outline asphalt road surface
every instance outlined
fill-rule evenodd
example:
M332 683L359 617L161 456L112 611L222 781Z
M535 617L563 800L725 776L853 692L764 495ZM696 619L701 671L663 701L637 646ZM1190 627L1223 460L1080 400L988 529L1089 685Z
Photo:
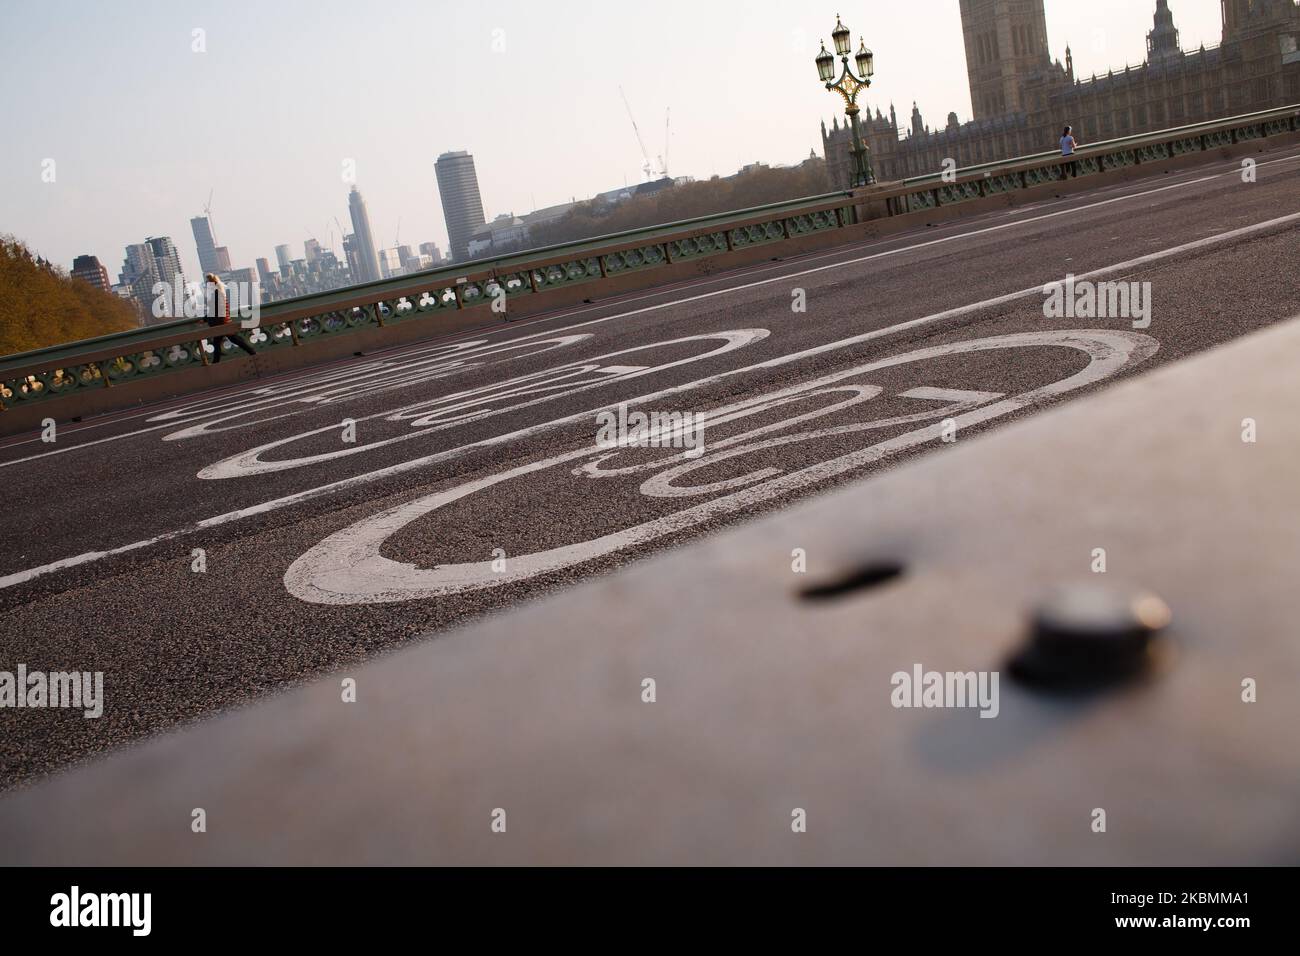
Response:
M5 509L0 524L0 669L103 671L105 708L96 720L68 710L0 710L0 787L9 787L121 745L364 659L810 495L949 444L1300 313L1300 150L1263 154L1251 184L1235 160L737 271L471 332L437 337L416 345L60 426L52 444L30 434L0 443ZM1091 283L1121 282L1128 303L1102 289L1100 314L1085 309ZM1076 275L1067 297L1044 290ZM658 413L638 437L636 413Z

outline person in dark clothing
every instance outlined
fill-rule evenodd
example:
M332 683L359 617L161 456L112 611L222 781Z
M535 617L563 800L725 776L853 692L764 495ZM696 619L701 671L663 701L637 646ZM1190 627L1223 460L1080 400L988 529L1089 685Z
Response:
M209 273L204 276L206 281L212 288L212 298L213 306L206 317L208 327L216 327L225 324L228 318L227 311L228 302L224 284L215 274ZM256 351L238 334L216 336L211 340L214 348L213 364L220 362L222 355L221 344L224 339L228 338L250 355L256 355Z

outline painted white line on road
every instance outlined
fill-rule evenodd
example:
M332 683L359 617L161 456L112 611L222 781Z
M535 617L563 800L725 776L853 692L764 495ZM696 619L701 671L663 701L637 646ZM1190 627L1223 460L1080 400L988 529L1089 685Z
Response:
M164 440L232 430L211 428L216 423L249 415L267 406L282 406L287 403L320 404L336 390L344 389L354 379L367 378L366 395L420 381L420 372L436 376L483 368L482 364L468 362L536 344L554 343L549 347L487 363L493 365L537 355L593 338L591 333L564 336L539 333L523 339L497 343L480 339L467 342L445 342L436 346L422 345L398 357L371 360L342 367L333 366L296 373L280 381L250 383L248 388L206 398L192 398L165 412L151 411L149 421L167 420L154 425L0 463L1 468L165 429L176 429L183 419L200 422L190 430L178 430ZM258 424L297 414L307 409L298 409L240 425ZM402 375L397 384L385 382L385 376ZM194 411L194 406L213 406L203 411ZM226 414L232 407L240 410L232 414Z
M1035 286L969 306L965 306L817 346L683 385L626 400L627 404L642 403L686 390L691 390L751 371L774 368L795 361L920 326L1010 303L1042 290L1042 286ZM258 456L266 452L337 428L332 425L267 443L213 464L198 473L202 478L222 479L266 472L283 471L345 456L360 454L375 448L387 447L419 437L434 429L413 431L368 444L297 458L262 462ZM1209 237L1076 276L1076 282L1124 271L1300 218L1300 213L1287 217ZM592 409L497 437L437 453L419 460L427 465L465 454L470 450L523 438L575 421L597 411ZM367 417L378 418L391 414L390 409Z
M765 329L740 329L671 339L623 349L508 380L413 403L353 420L358 424L378 418L414 418L411 426L424 426L390 438L295 459L264 461L259 457L269 450L316 435L338 431L335 424L271 442L211 464L197 473L200 479L224 479L276 472L343 458L460 425L466 418L445 419L450 413L463 411L476 422L612 384L640 378L680 366L706 360L767 338L771 332ZM695 342L705 342L721 339L722 344L707 351L657 365L604 365L604 360ZM537 395L512 405L490 405L515 397L524 398ZM560 386L579 374L599 377Z
M832 269L844 267L964 239L1078 213L1239 174L1238 169L1230 170L1079 206L1072 206L1055 212L977 229L860 257L844 260L807 270L799 271L696 295L674 299L653 305L513 339L512 342L523 342L540 336L562 332L608 321L626 318L699 300ZM0 461L0 468L69 452L158 430L159 425L63 447L8 461ZM539 317L528 323L559 321L602 308L592 307L555 316ZM509 327L502 327L468 330L463 335L474 337L509 332ZM801 258L798 262L803 263L846 254L841 250ZM1257 168L1300 159L1298 154L1256 164ZM1016 216L1040 205L1007 211L1001 215ZM4 446L0 450L39 440L34 438ZM234 392L226 400L237 401L242 392ZM249 383L249 389L265 388L265 384ZM648 293L638 298L651 298L664 293ZM712 281L729 281L729 277L721 277ZM886 239L871 245L876 245L895 240ZM770 266L763 269L779 269L783 266ZM754 270L744 274L753 276ZM430 348L427 344L418 347Z
M766 329L739 329L648 343L569 363L508 380L391 408L355 420L357 425L374 419L401 420L411 418L414 430L393 437L298 458L263 461L260 456L271 450L321 434L339 431L336 423L260 445L210 464L198 473L199 479L226 479L251 476L328 462L407 441L463 423L462 418L448 419L450 413L468 410L476 422L596 389L712 358L765 339L772 334ZM605 365L604 360L691 342L704 342L721 338L724 344L705 352L657 365ZM600 376L593 380L577 381L566 389L558 384L578 374ZM489 406L510 398L540 393L546 393L512 405Z
M113 549L88 553L0 577L0 589L15 586L52 572L85 564L132 551L197 531L218 526L314 499L323 494L351 488L435 463L453 454L461 454L469 449L497 444L555 426L553 422L444 452L436 453L304 490L259 504L207 518L186 527ZM910 329L969 314L1023 298L1043 294L1041 285L924 317L808 349L743 369L735 370L692 383L662 390L627 402L642 402L670 394L676 394L736 375L772 367ZM1092 271L1076 279L1095 278L1199 249L1300 221L1297 213L1248 226ZM556 421L566 421L589 414L584 413Z
M380 551L388 539L416 520L461 499L507 481L582 459L607 457L601 444L587 445L410 501L375 514L327 537L292 563L283 579L289 593L309 603L337 605L387 603L431 598L513 583L603 557L806 488L940 437L944 425L935 423L787 474L769 469L701 488L676 489L669 482L690 470L716 467L721 460L779 445L882 428L894 423L889 420L815 429L716 452L716 445L705 450L703 458L668 471L657 488L653 477L641 486L643 494L697 496L727 485L743 488L674 513L590 540L527 554L511 554L503 570L492 560L421 568L384 557ZM1073 330L1014 334L945 344L885 358L783 390L811 392L825 385L891 367L975 351L1053 346L1081 350L1089 356L1088 366L1065 379L959 415L952 407L922 414L930 420L949 415L958 429L986 422L1111 377L1154 354L1159 346L1153 338L1127 331ZM750 403L753 411L764 410L789 394L774 394ZM806 414L765 428L778 431L799 424ZM704 413L705 420L727 414L726 408Z

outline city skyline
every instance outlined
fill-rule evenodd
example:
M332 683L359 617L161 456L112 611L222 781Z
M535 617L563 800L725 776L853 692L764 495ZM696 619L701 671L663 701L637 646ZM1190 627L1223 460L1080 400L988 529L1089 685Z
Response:
M10 122L13 146L0 161L1 228L67 269L76 255L93 254L112 269L126 246L145 236L173 236L187 276L201 272L185 221L204 216L207 196L232 264L246 268L284 242L296 248L312 237L344 257L338 229L352 184L366 195L376 250L393 246L399 225L411 245L430 240L450 249L433 167L436 156L461 149L475 155L486 217L531 211L641 180L641 155L617 87L623 84L650 154L664 153L663 111L673 108L672 174L729 175L746 162L797 163L820 146L818 124L836 115L836 104L817 83L811 57L837 14L877 52L878 74L867 103L874 109L919 103L928 116L972 115L956 0L935 1L923 37L902 14L849 6L739 18L732 11L682 9L691 30L672 34L672 59L655 58L661 22L636 23L637 45L617 42L629 23L603 13L565 19L565 31L519 3L492 3L472 12L398 5L390 23L360 23L346 43L404 44L404 33L460 37L432 68L415 62L413 48L395 57L397 86L404 80L436 81L428 119L391 109L368 80L295 89L281 78L309 75L293 67L318 40L322 62L344 42L327 28L343 8L323 3L318 19L301 24L306 8L291 5L243 19L257 28L235 37L222 26L240 19L200 3L163 7L141 32L126 33L109 11L81 11L75 25L60 21L61 2L22 14L8 13L0 74L20 105ZM1140 62L1155 3L1106 0L1080 11L1059 0L1048 0L1049 48L1059 58L1069 41L1079 74ZM151 62L171 78L170 89L156 96L157 111L108 110L102 120L73 109L69 89L94 74L97 94L130 103L156 78ZM1214 0L1173 0L1184 49L1218 42L1219 4ZM56 25L86 47L80 59L54 81L36 62L53 38ZM273 81L304 119L268 108L238 114L222 106ZM531 88L538 110L501 110L511 90L517 73L550 76L546 89ZM585 90L578 109L545 109L550 87ZM218 128L221 142L256 142L257 150L213 150L203 142L206 128ZM157 131L179 126L179 150L154 149ZM698 53L703 68L693 79L680 76L680 57ZM186 111L192 103L211 103L216 125ZM276 46L291 27L305 34L292 51ZM566 82L569 74L606 74L608 83ZM41 182L44 160L56 161L55 182ZM485 79L468 80L482 61L494 67ZM439 112L434 104L451 95L459 109ZM146 58L143 64L123 68L126 53ZM548 154L535 141L561 146ZM203 53L192 51L201 28ZM356 183L343 178L349 160ZM789 23L779 31L760 24Z

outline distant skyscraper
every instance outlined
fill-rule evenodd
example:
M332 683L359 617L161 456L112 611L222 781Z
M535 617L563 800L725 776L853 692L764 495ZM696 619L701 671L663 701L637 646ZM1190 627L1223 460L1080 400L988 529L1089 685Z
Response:
M178 251L172 239L167 236L146 238L146 240L154 259L159 280L168 284L172 293L165 311L165 316L176 317L174 305L177 288L184 290L185 280ZM161 304L162 299L160 295L157 301Z
M358 258L356 237L352 234L345 234L342 238L343 250L348 266L350 279L354 283L359 282L358 276L361 268Z
M424 256L428 256L431 264L437 265L441 263L442 259L442 255L435 242L428 242L419 244L419 252Z
M128 245L120 279L122 286L128 288L146 322L154 322L174 316L175 290L184 289L185 281L178 252L171 237L147 238L144 243ZM170 287L171 295L156 294L152 289L156 282L166 282ZM159 304L161 315L153 315L154 302Z
M206 217L195 217L190 220L196 244L199 262L201 269L204 273L215 273L223 271L219 266L216 254L215 240L211 229L210 220Z
M256 270L251 268L232 269L229 274L229 280L231 284L243 284L250 289L258 282Z
M107 292L112 288L106 268L100 262L97 257L90 255L80 255L75 258L71 272L72 277L86 282L98 289Z
M147 244L141 243L126 246L124 260L119 279L120 283L125 286L134 286L136 281L143 277L149 277L151 281L154 274L154 266L152 254Z
M379 250L379 257L381 277L385 279L404 274L405 270L405 264L401 258L397 248Z
M149 246L145 243L126 245L124 261L119 276L119 292L131 300L141 323L146 324L151 321L152 287L156 279L156 267Z
M468 246L474 230L483 224L485 220L473 157L467 151L443 153L436 162L436 173L445 222L449 235L450 252L455 261L464 261L468 256Z
M359 283L374 281L380 278L379 263L376 249L365 203L357 188L353 186L349 194L349 207L351 219L354 229L354 237L357 266L353 273L354 281Z
M276 246L274 250L277 258L278 266L280 272L282 276L287 277L291 270L291 258L288 244L282 244Z
M212 271L218 274L223 274L230 273L232 269L228 248L223 246L215 248L214 253L216 269L204 271Z
M305 262L312 263L318 260L321 256L322 250L319 242L314 239L307 239L305 243Z
M256 265L261 283L265 286L269 288L273 283L274 278L269 266L269 261L265 258L257 258Z

